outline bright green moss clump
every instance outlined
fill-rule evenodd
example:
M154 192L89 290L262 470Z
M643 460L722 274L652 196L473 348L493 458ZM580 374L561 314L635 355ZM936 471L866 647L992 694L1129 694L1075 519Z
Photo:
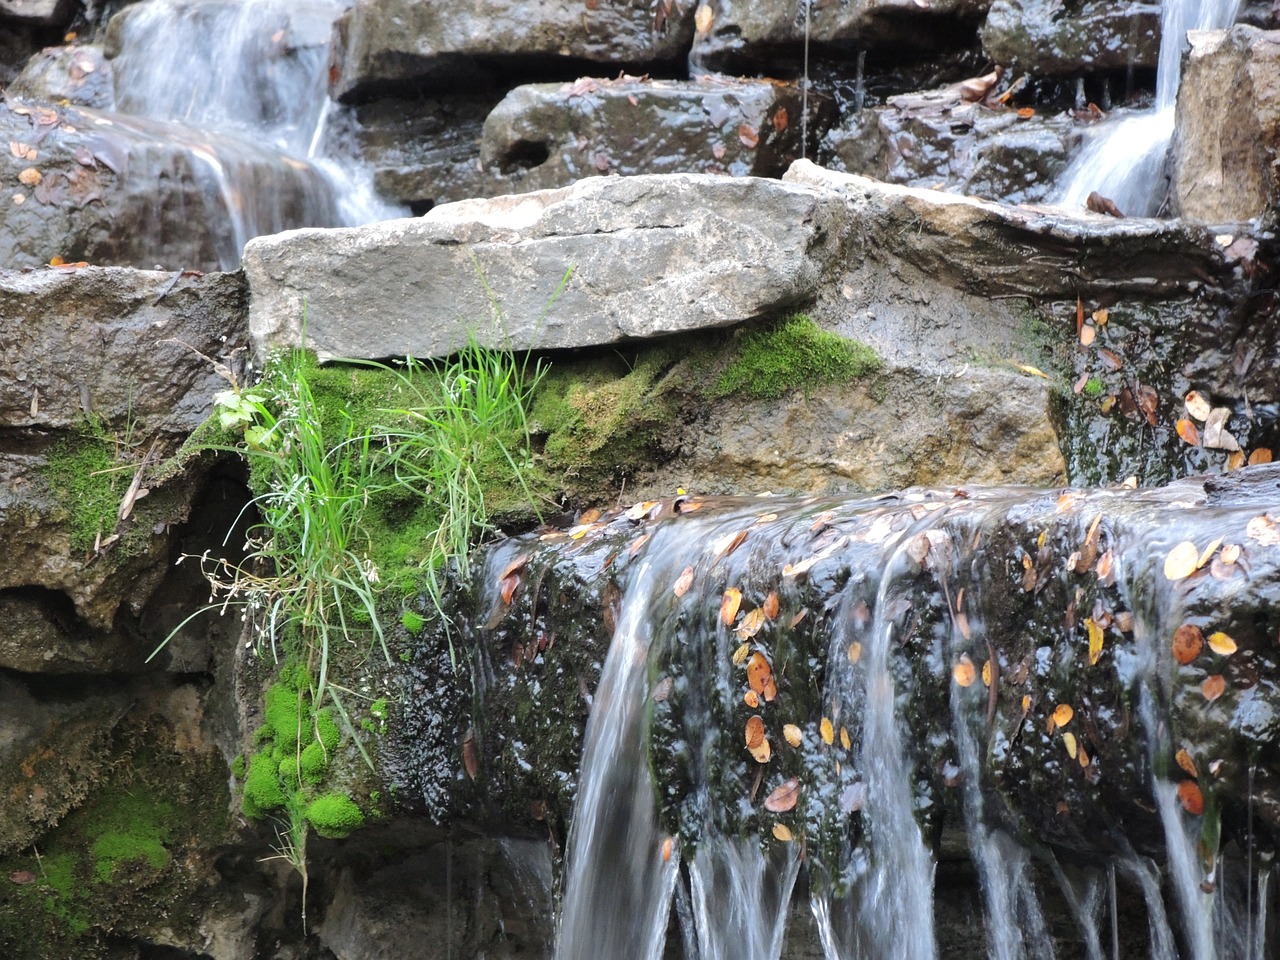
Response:
M364 815L356 804L347 796L336 793L329 793L316 798L306 808L305 817L320 836L332 839L341 839L364 824Z
M420 614L414 611L408 610L404 610L401 616L401 621L402 625L406 631L415 636L421 633L425 626L425 618Z
M128 482L127 478L117 487L117 482L124 474L111 468L117 466L113 444L103 436L101 427L91 422L90 432L81 437L59 443L51 452L44 469L46 481L58 500L70 513L70 537L72 549L79 551L91 550L99 536L106 536L115 530L120 499Z
M746 334L741 343L739 356L731 362L718 379L711 392L717 398L740 392L757 399L777 399L792 390L848 381L877 372L883 367L883 361L870 347L822 329L805 314L795 314L777 325Z
M249 768L244 784L242 806L246 815L256 820L285 805L286 799L278 777L279 761L274 761L268 752L259 752L250 759Z

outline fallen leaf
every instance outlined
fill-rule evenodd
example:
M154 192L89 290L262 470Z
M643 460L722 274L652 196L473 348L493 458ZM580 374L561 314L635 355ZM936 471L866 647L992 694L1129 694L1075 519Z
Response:
M1086 208L1093 212L1103 214L1117 218L1126 217L1112 200L1094 191L1089 194L1086 201Z
M1213 408L1206 420L1202 438L1203 445L1210 449L1220 449L1235 452L1240 450L1239 444L1236 438L1225 428L1231 413L1230 409L1226 407Z
M736 619L740 606L742 597L740 589L730 587L724 593L720 610L721 621L727 626L731 627Z
M1120 370L1123 366L1123 362L1117 354L1110 350L1102 347L1098 352L1098 356L1100 360L1109 372L1114 372ZM1122 398L1125 394L1129 394L1130 402L1132 402L1132 395L1127 388L1122 393ZM1124 406L1123 398L1122 400L1122 410Z
M1180 768L1194 778L1198 779L1198 771L1194 761L1187 749L1183 748L1178 750L1175 756L1175 760Z
M1221 675L1209 675L1202 683L1200 688L1203 695L1207 701L1212 702L1222 696L1226 689L1226 683L1225 678Z
M715 159L722 160L726 153L726 149L723 143L718 142L712 145L712 153Z
M798 576L805 573L819 562L829 557L848 542L848 536L841 536L818 553L795 564L786 564L782 571L784 577Z
M1182 541L1175 546L1166 557L1163 567L1163 571L1166 578L1172 581L1184 579L1196 570L1200 552L1194 543L1190 541Z
M748 749L754 759L759 763L763 764L769 762L771 758L771 746L768 740L766 739L757 746L753 748Z
M509 605L511 604L514 594L520 582L519 574L513 573L504 577L500 584L501 595L504 602Z
M968 655L964 654L960 659L953 667L953 680L962 687L966 688L972 685L976 678L976 670Z
M1189 813L1195 816L1203 815L1204 807L1204 799L1200 788L1194 781L1184 780L1179 783L1177 788L1178 798L1183 808Z
M1069 755L1072 759L1076 759L1078 747L1075 736L1070 731L1062 734L1064 744Z
M764 802L765 809L771 812L778 813L788 812L796 806L798 800L799 784L797 779L793 778L786 781L771 792Z
M1212 409L1210 402L1205 396L1197 391L1192 390L1184 397L1184 405L1189 415L1200 422L1204 422L1208 417Z
M1106 325L1109 320L1109 311L1105 308L1100 308L1092 313L1091 316L1095 323L1100 326Z
M1172 643L1172 648L1175 659L1179 664L1184 665L1191 663L1200 654L1203 644L1203 634L1199 627L1192 624L1183 624L1175 631Z
M820 734L821 738L825 744L830 745L834 743L835 732L832 723L829 718L823 717L820 724Z
M1271 463L1273 459L1272 451L1268 448L1257 448L1249 455L1248 462L1249 465L1257 465Z
M20 885L26 885L34 882L36 877L33 872L25 870L18 870L10 873L9 878L12 883Z
M778 133L782 133L787 129L789 121L788 113L785 107L780 107L773 117L772 121L774 128Z
M747 673L749 687L757 693L764 696L768 700L773 699L768 694L768 690L773 686L772 669L768 660L760 651L753 652L748 660Z
M855 664L860 660L862 653L862 644L858 641L853 641L847 649L847 657L850 664Z
M744 662L751 651L751 645L744 642L737 648L732 656L732 664L739 665Z
M684 596L687 592L692 584L694 577L694 572L692 566L687 566L681 573L673 587L674 596L680 597Z
M732 554L743 541L747 535L748 530L741 530L727 535L717 542L714 547L713 554L716 559Z
M851 749L851 738L847 728L842 725L839 732L840 741L843 749L847 750Z
M1029 119L1035 116L1036 112L1033 107L1021 107L1016 112L1017 116L1022 119Z
M1225 469L1229 472L1240 468L1245 465L1246 461L1245 454L1241 451L1237 450L1229 453Z
M643 534L635 539L628 548L628 556L634 558L650 539L652 534Z
M751 709L757 709L761 701L758 694L753 690L749 690L744 693L744 701Z
M1223 541L1223 537L1220 536L1211 542L1199 555L1197 559L1196 566L1197 570L1203 567L1207 564Z
M759 746L765 741L765 730L764 723L761 717L757 715L752 715L747 721L745 727L745 742L748 749L753 749Z
M981 677L984 687L990 688L992 677L992 670L991 661L987 660L983 665L981 672Z
M19 182L26 186L34 186L38 184L43 180L43 176L39 170L33 167L29 167L22 170L18 175Z
M1053 718L1056 727L1060 728L1066 726L1072 719L1074 715L1074 710L1070 705L1064 704L1060 704L1054 709Z
M759 140L759 136L756 130L748 124L744 122L738 126L738 134L740 142L749 149L754 149L758 144Z
M764 612L762 608L755 608L746 615L736 629L737 636L747 639L754 637L762 627L765 622Z
M1182 418L1177 421L1176 426L1176 431L1179 437L1186 443L1193 446L1199 446L1201 441L1200 431L1190 419Z
M803 736L800 727L794 724L786 724L783 728L783 734L784 738L789 745L795 748L801 747Z
M1104 630L1092 617L1085 620L1085 625L1088 636L1088 661L1091 666L1098 662L1104 645Z
M1100 555L1095 566L1095 573L1100 583L1105 586L1111 586L1114 582L1114 555L1113 550L1109 549Z
M792 831L784 824L779 823L772 826L772 833L775 838L782 842L791 842L793 839Z
M669 862L673 848L673 841L671 837L668 837L664 839L662 847L662 858L664 863Z
M1077 336L1079 336L1083 328L1085 314L1082 299L1078 294L1076 308L1076 324Z
M474 742L474 735L472 731L468 730L464 737L462 745L462 754L465 771L468 779L475 781L478 771L478 758Z
M698 34L706 35L710 32L714 24L714 13L710 5L704 3L698 7L695 16L695 28Z
M668 676L661 679L656 685L650 698L655 702L664 702L669 699L671 693L674 686L674 679Z
M765 617L770 620L776 620L779 614L780 604L777 591L771 591L767 596L762 606L762 609Z
M998 67L994 71L982 76L968 79L955 85L954 89L964 102L979 103L985 99L999 81L1003 72L1002 68Z
M788 628L794 628L807 617L809 611L807 607L805 607L795 614L789 622Z
M1219 631L1210 635L1207 642L1211 650L1215 653L1221 656L1229 656L1235 653L1238 648L1234 640L1224 632Z
M1224 546L1220 555L1220 560L1227 565L1232 565L1236 563L1239 558L1241 552L1241 548L1239 544L1229 544Z
M1246 534L1252 539L1265 546L1273 546L1280 545L1280 521L1270 513L1266 513L1250 520L1246 527Z
M1086 347L1092 345L1096 338L1096 331L1095 327L1089 324L1082 325L1079 335L1079 340L1080 344Z

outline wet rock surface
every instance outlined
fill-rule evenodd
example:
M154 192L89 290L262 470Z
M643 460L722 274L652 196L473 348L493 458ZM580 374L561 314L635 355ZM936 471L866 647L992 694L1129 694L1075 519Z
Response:
M1271 213L1280 198L1275 159L1280 143L1280 116L1276 113L1280 33L1260 31L1249 26L1238 26L1229 31L1196 31L1191 34L1191 50L1186 61L1184 82L1179 89L1175 139L1171 152L1172 177L1171 196L1174 214L1209 224L1248 220ZM1236 100L1231 109L1222 109L1221 92L1229 89Z
M1116 4L1100 0L1091 0L1066 7L1055 0L994 0L981 31L984 49L995 61L1041 76L1057 76L1104 70L1125 70L1136 66L1153 68L1157 63L1160 40L1160 4L1141 2Z
M102 47L94 45L71 45L43 50L28 61L22 71L6 90L6 96L28 100L57 101L104 110L112 110L114 105L114 88L112 71Z

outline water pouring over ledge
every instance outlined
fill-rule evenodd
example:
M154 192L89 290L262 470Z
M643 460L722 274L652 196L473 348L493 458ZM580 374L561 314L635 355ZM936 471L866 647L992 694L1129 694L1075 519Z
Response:
M1162 491L936 491L865 500L666 500L565 530L506 541L491 554L476 615L477 639L485 650L481 702L514 676L549 699L566 657L603 625L614 637L588 724L614 725L619 751L591 751L580 771L565 879L595 878L565 901L559 958L602 956L591 931L630 924L620 956L663 956L659 943L685 941L688 956L784 957L808 927L825 958L1110 956L1113 935L1129 956L1261 959L1274 939L1270 854L1280 811L1276 738L1280 572L1280 519L1269 513L1280 468L1266 468L1240 480L1181 483ZM982 867L983 919L963 951L908 907L916 897L955 896L932 876L959 835ZM539 766L538 703L510 739L496 729L497 701L474 717L486 790L510 793L506 778ZM888 692L896 738L878 737L877 700ZM677 916L693 930L669 934L671 885L676 870ZM1185 539L1197 553L1186 570L1171 562ZM607 788L638 771L649 790ZM504 601L497 584L513 566L518 583ZM1199 631L1193 657L1171 639ZM918 850L927 867L922 875L901 866ZM892 911L877 907L882 871ZM807 892L813 920L795 912ZM638 888L628 879L647 873L656 881ZM779 909L793 883L802 896ZM1119 888L1119 922L1107 890Z
M1237 20L1241 0L1163 0L1161 12L1161 40L1157 69L1157 91L1152 109L1114 119L1095 130L1064 174L1049 200L1073 209L1085 207L1089 194L1096 192L1113 201L1122 213L1131 216L1158 216L1164 203L1167 179L1165 173L1166 158L1174 130L1176 101L1180 80L1180 68L1188 30L1227 29Z

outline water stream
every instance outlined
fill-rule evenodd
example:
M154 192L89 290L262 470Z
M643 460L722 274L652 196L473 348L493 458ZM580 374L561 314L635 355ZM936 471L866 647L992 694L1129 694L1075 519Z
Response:
M800 878L825 960L931 960L964 955L938 933L937 890L941 838L960 830L982 893L973 902L990 960L1123 956L1121 941L1161 960L1261 960L1268 933L1268 865L1253 860L1252 843L1232 869L1206 845L1207 824L1228 823L1242 807L1222 793L1207 816L1189 815L1172 749L1186 741L1201 759L1231 766L1230 784L1243 785L1240 745L1227 727L1208 726L1197 684L1183 687L1163 641L1202 602L1198 593L1152 582L1175 537L1243 539L1245 515L1108 492L1069 495L999 490L919 493L875 500L791 501L769 498L678 506L688 516L600 520L584 536L611 539L611 552L567 543L568 556L609 556L616 625L591 710L566 861L557 960L609 957L772 960L789 955ZM1108 626L1102 652L1088 661L1085 615L1103 622L1132 617L1132 626ZM1145 903L1146 937L1117 915L1117 884L1130 912ZM1074 949L1061 953L1063 923L1075 925ZM534 550L559 550L545 534Z
M1164 0L1161 10L1161 40L1157 70L1157 93L1151 109L1114 118L1094 131L1064 174L1049 200L1073 209L1083 208L1090 194L1096 192L1112 201L1128 216L1156 216L1163 206L1167 190L1166 159L1173 132L1181 62L1189 30L1226 29L1236 21L1241 0Z

